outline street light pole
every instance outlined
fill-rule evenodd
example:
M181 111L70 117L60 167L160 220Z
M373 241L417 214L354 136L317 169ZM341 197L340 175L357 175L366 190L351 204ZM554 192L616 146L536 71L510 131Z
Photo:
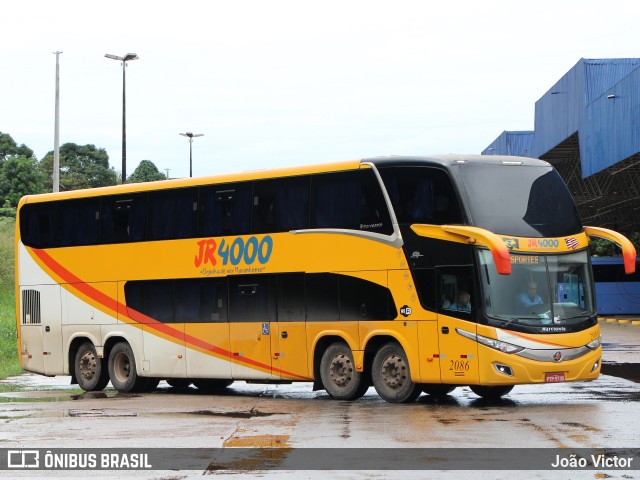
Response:
M129 53L122 57L105 53L105 57L122 62L123 72L123 84L122 107L122 178L122 183L126 183L126 74L125 76L126 68L126 62L139 59L136 53Z
M56 56L55 102L55 114L54 137L54 148L53 171L52 180L53 184L52 189L53 192L59 192L59 175L60 171L59 160L59 55L64 52L57 51L53 52Z
M182 136L188 137L189 141L190 159L190 179L192 176L192 146L193 138L202 136L205 134L195 134L191 132L187 132L185 133L180 133L181 137Z

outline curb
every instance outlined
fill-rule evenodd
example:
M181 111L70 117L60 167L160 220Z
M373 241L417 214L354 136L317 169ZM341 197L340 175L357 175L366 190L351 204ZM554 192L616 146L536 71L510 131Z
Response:
M605 317L598 317L599 322L604 323L608 323L628 325L635 325L640 326L640 318L627 318Z

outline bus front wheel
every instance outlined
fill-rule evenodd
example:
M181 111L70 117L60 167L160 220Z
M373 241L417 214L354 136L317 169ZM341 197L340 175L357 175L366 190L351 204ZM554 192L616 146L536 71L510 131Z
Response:
M320 364L320 375L324 388L331 397L338 400L354 400L363 396L369 388L362 372L357 372L351 350L347 344L343 342L337 342L330 345L325 351L322 356Z
M498 399L507 394L513 389L513 385L505 386L479 386L471 385L470 388L475 394L483 398L493 400Z
M395 403L409 403L415 401L421 392L421 388L411 380L409 365L406 355L402 347L397 342L389 342L379 349L373 360L372 367L372 376L374 387L381 398L388 402Z
M85 342L81 344L76 353L74 361L74 372L78 383L81 388L86 391L98 391L104 389L109 381L108 369L102 359L98 357L95 347L91 342Z
M155 379L148 379L137 375L135 358L132 350L129 344L125 342L119 342L111 350L108 363L109 377L114 388L120 392L126 393L152 390L156 386L151 383L157 383Z

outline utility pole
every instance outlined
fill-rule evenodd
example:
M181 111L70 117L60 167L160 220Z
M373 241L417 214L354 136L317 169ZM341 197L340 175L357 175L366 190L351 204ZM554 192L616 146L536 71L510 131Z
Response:
M56 56L56 64L55 87L55 115L54 138L54 149L53 172L52 178L53 182L53 192L59 192L59 174L60 170L59 149L59 55L64 52L58 51L53 52Z
M179 135L187 137L189 139L190 159L189 164L190 162L190 179L192 176L192 148L193 138L198 137L204 136L204 134L195 134L191 132L187 132L185 133L180 133Z
M136 53L129 53L122 57L110 54L105 54L105 57L122 62L123 74L122 112L122 184L126 183L126 76L125 74L127 62L139 59Z

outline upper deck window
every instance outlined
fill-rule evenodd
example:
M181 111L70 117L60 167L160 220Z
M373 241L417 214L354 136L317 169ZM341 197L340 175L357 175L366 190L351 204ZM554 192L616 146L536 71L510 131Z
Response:
M290 178L265 180L255 182L253 197L253 220L252 233L272 233L309 228L309 188L310 180L308 176Z
M459 224L463 222L462 211L451 180L445 171L438 169L426 167L381 167L380 172L389 195L399 224Z
M201 189L200 198L200 219L199 236L242 235L250 233L251 226L252 182L240 182L242 183L223 184L208 186Z
M195 237L197 223L198 191L197 187L172 190L161 190L150 193L149 200L147 240L165 240Z
M99 222L100 200L97 198L90 198L86 199L65 201L65 208L60 208L57 210L58 216L58 226L57 245L63 247L71 246L94 245L98 243L99 237Z
M145 235L147 208L147 194L132 194L109 197L102 198L102 212L101 219L102 223L101 232L101 244L117 243L141 241L145 239Z
M482 227L495 233L524 237L561 237L582 232L582 225L573 200L562 178L552 167L519 165L513 166L479 164L477 165L466 164L454 167L455 175L460 179L462 186L461 191L466 198L466 202L474 226Z
M390 235L394 232L387 206L379 184L372 170L365 169L361 170L323 174L312 176L311 228L333 228L371 231Z

